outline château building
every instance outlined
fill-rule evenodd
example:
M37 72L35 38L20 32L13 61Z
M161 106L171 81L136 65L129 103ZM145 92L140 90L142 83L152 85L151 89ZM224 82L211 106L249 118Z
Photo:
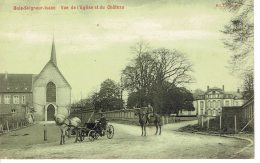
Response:
M231 106L241 106L243 105L245 101L242 97L242 94L239 89L235 92L228 92L224 90L224 86L223 84L222 89L220 88L215 87L211 88L208 85L207 87L207 91L204 93L197 96L193 102L193 104L196 110L198 115L203 115L216 116L220 115L222 111L222 107Z

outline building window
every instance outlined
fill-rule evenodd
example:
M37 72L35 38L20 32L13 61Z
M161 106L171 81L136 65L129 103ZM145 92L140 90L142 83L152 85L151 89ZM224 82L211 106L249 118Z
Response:
M235 106L239 106L239 102L237 100L235 103Z
M217 107L220 108L221 107L220 102L220 100L218 100L217 103Z
M229 101L225 101L225 106L229 106Z
M217 111L215 110L213 110L212 113L213 116L216 116L217 115Z
M10 104L11 98L11 96L9 95L5 95L4 98L4 103L6 104Z
M25 95L22 95L21 99L21 103L24 104L26 104L26 100Z
M46 98L47 102L56 102L56 86L53 82L49 82L47 85L47 87Z
M213 110L208 110L208 115L211 116L213 115Z
M13 109L12 108L11 113L15 113L16 111L17 110Z
M213 108L217 107L216 106L216 101L213 101Z
M203 109L204 107L204 101L200 101L200 109Z
M20 103L19 96L18 95L14 95L13 98L13 104L19 104Z

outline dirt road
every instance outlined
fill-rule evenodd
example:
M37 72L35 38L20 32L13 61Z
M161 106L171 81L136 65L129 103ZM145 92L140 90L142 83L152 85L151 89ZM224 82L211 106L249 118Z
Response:
M49 134L53 130L50 138L47 143L42 141L42 135L37 145L37 139L30 140L30 135L24 136L24 138L19 138L19 136L11 136L11 134L1 136L0 139L1 146L0 153L0 158L68 158L93 158L104 159L109 158L113 159L122 158L171 158L171 159L188 158L253 158L253 151L248 152L248 154L234 154L247 145L248 141L242 141L237 139L214 136L200 135L188 133L177 132L176 130L180 127L190 124L196 123L196 121L191 121L189 122L185 122L170 124L163 126L162 136L157 136L153 135L155 131L155 127L150 127L147 129L148 135L147 137L140 137L141 132L140 127L120 124L113 124L115 128L115 134L114 138L110 140L105 137L103 137L93 142L86 140L81 143L74 143L74 138L67 139L66 144L61 146L58 141L59 138L58 131L55 127L54 124L49 126L52 130L49 129ZM34 133L28 128L23 130L15 131L17 135L24 134L24 130L28 132ZM30 128L35 130L40 127L36 125L36 126ZM15 145L11 142L15 142Z

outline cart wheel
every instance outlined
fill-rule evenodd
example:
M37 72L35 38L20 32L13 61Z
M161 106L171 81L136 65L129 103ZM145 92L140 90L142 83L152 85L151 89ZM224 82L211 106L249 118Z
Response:
M99 133L95 132L95 137L93 138L98 139L99 135L100 137Z
M112 139L114 135L114 127L112 125L108 125L107 127L106 134L107 132L107 137L108 139Z
M96 134L97 133L93 130L90 130L88 133L89 140L92 142L93 141L94 141Z

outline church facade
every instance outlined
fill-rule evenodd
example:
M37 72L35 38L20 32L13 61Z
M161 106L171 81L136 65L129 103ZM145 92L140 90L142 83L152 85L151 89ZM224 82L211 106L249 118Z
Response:
M0 114L5 113L10 113L15 114L20 113L24 111L26 115L29 114L30 110L33 110L33 114L34 120L39 121L53 121L54 115L58 113L68 116L70 111L71 99L71 86L62 74L58 67L56 57L56 53L54 39L52 44L50 60L46 64L39 74L36 75L32 74L0 74ZM11 81L11 77L14 78Z

